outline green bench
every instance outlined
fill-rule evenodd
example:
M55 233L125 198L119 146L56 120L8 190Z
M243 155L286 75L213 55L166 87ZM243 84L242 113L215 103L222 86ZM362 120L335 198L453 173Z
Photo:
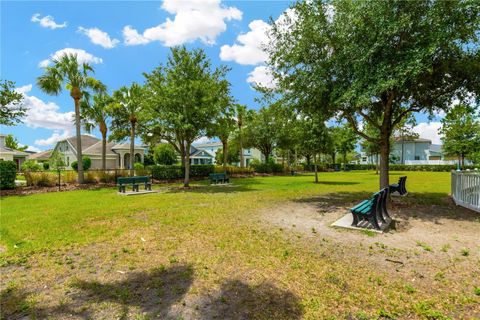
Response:
M387 210L387 200L389 192L389 188L384 188L378 192L374 193L370 199L361 202L355 206L350 209L353 216L352 226L359 227L367 227L369 222L375 229L380 230L385 229L386 227L392 220Z
M138 192L139 190L139 186L140 184L144 184L145 191L146 190L151 190L151 185L150 178L147 176L137 176L133 177L118 177L117 180L117 184L119 188L119 192L125 193L127 184L132 186L132 190Z
M406 182L407 176L402 176L401 178L400 176L398 183L389 185L389 189L391 194L392 194L395 192L402 196L406 195L408 193L406 189Z
M224 183L229 183L229 178L227 174L225 173L211 173L210 175L209 173L210 182L211 184Z

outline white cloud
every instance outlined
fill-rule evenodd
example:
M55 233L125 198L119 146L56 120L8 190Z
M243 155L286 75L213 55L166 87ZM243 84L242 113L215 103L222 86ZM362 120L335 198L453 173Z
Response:
M249 31L238 36L234 45L222 45L220 52L220 58L224 61L234 61L243 65L255 65L263 63L267 60L268 54L264 51L264 47L269 44L269 35L271 31L271 25L263 20L254 20L249 23ZM292 9L288 9L279 16L275 22L283 28L287 29L291 22L295 20L295 14Z
M41 149L34 146L28 146L26 150L27 151L37 152L41 152L42 151Z
M31 91L32 87L32 84L28 84L28 85L23 86L15 89L16 92L20 93L25 94Z
M418 134L420 138L423 138L431 140L433 144L441 144L441 137L438 132L438 131L441 127L441 123L439 122L431 122L427 123L420 123L413 128L413 131Z
M120 41L117 39L113 39L105 32L97 28L92 28L86 29L88 28L79 27L77 31L89 37L92 43L98 45L102 46L103 48L110 49L115 47Z
M46 103L37 97L26 94L31 91L32 85L30 84L15 89L16 91L24 94L24 98L22 101L22 106L26 108L27 112L25 117L23 120L28 127L35 128L41 128L51 130L53 130L53 135L46 139L37 139L34 143L40 146L46 146L51 145L60 140L73 135L74 129L74 125L73 121L74 117L74 112L61 112L59 106L52 102ZM31 148L35 148L33 145Z
M65 131L62 133L58 132L60 131L55 131L49 138L45 139L39 139L35 140L34 144L41 146L53 146L57 142L61 140L63 140L71 136L71 133Z
M91 54L82 49L69 48L65 48L60 50L59 50L52 54L51 54L49 58L41 61L40 62L38 66L41 67L45 67L49 65L53 59L59 60L58 59L67 54L73 54L77 56L77 59L80 64L85 63L101 64L103 61L102 59Z
M243 65L254 65L265 62L268 57L266 52L263 50L262 46L266 44L268 40L268 33L270 29L270 25L262 20L254 20L249 23L250 32L240 34L237 38L237 42L240 44L234 44L231 46L227 45L223 45L220 50L220 58L224 61L234 61Z
M48 15L40 18L41 14L37 13L32 16L31 21L33 22L37 22L43 27L52 29L63 28L67 27L67 23L65 21L61 24L57 24L52 16Z
M276 87L276 83L268 67L266 66L256 66L255 69L248 74L247 82L253 85L261 86L262 87L272 89Z
M141 34L135 29L130 26L125 26L123 30L124 42L127 45L134 45L145 44L154 41L158 41L167 46L174 46L194 41L198 39L207 44L214 44L218 35L226 30L226 25L225 21L236 20L241 20L242 16L242 12L234 7L225 7L221 5L220 0L191 0L187 1L169 0L164 0L161 8L174 16L173 20L169 18L164 22L154 27L148 28Z

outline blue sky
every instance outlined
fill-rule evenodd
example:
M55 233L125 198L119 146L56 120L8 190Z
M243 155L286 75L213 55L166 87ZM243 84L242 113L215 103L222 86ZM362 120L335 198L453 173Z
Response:
M26 96L25 103L30 110L23 124L13 127L0 127L1 133L12 133L24 144L31 146L32 150L44 150L52 147L55 141L74 134L70 118L74 109L72 100L66 90L58 96L50 96L43 93L35 86L35 80L42 72L41 65L46 65L51 57L66 52L74 52L94 66L96 77L107 85L110 92L124 85L143 81L142 72L147 72L166 61L170 46L184 44L189 48L200 47L204 49L214 65L225 64L231 68L228 78L232 85L232 93L237 100L251 108L259 108L254 99L257 95L251 86L253 82L269 84L269 77L263 66L264 54L260 49L269 18L277 19L289 6L290 1L237 1L203 0L189 1L167 0L162 2L150 1L141 2L113 1L83 2L1 1L1 57L0 70L1 78L15 81L18 88ZM428 137L434 135L439 122L426 123L426 117L421 116L417 119Z

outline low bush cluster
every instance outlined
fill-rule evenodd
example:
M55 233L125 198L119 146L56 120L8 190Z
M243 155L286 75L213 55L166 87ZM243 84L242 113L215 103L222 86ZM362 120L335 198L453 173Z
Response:
M285 171L284 167L280 164L271 161L264 163L260 163L256 162L251 164L250 166L254 169L255 172L260 173L280 173Z
M236 174L252 174L254 173L254 169L251 167L245 167L243 168L235 166L226 166L226 168L222 167L224 166L215 166L215 172L218 173L223 173L225 170L226 169L226 172L231 175Z
M5 189L14 189L15 187L15 180L17 172L16 173L17 169L15 162L11 161L0 161L0 189L4 190Z
M442 172L448 172L452 170L456 170L458 165L408 165L396 164L392 164L388 167L390 171L419 171ZM349 164L348 167L351 170L375 170L376 166L372 164ZM470 169L471 170L475 169L475 166L464 166L463 169L464 170Z
M184 178L184 169L182 166L172 165L156 165L150 167L151 173L153 178L157 180L161 180L180 179ZM215 167L212 165L190 165L190 177L207 177L211 173L215 172Z
M24 174L26 181L27 186L44 187L52 187L56 185L57 185L58 179L58 175L56 172L42 171L36 171L38 172L30 171L26 171Z

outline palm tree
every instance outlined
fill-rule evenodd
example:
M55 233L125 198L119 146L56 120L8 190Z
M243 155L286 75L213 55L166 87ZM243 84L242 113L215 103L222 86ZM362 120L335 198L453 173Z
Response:
M94 72L93 68L87 63L79 63L76 54L66 54L58 59L53 59L53 66L47 66L44 70L44 74L37 78L37 84L40 89L48 94L58 95L62 90L62 85L66 83L66 87L70 92L70 96L74 99L75 109L76 141L78 170L78 183L84 183L81 137L80 104L81 99L88 89L98 92L105 90L105 86L98 80L88 75Z
M143 99L143 88L134 82L129 88L125 86L114 92L113 96L115 101L110 109L110 113L112 116L111 126L112 132L111 138L115 140L121 140L130 135L130 174L133 175L134 163L134 142L136 133L135 132L138 121L144 107ZM127 128L130 128L129 133Z
M91 132L97 126L102 136L102 170L106 171L106 156L107 134L108 129L107 124L109 116L108 111L109 106L113 103L113 99L109 95L105 93L95 94L91 100L87 98L82 101L81 105L82 121L86 131Z

